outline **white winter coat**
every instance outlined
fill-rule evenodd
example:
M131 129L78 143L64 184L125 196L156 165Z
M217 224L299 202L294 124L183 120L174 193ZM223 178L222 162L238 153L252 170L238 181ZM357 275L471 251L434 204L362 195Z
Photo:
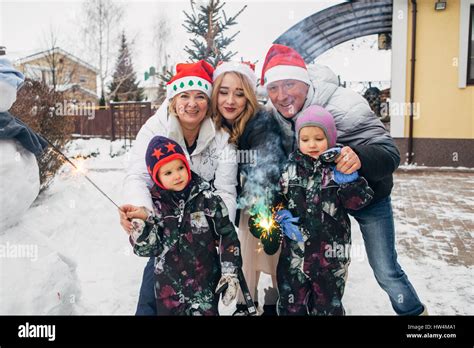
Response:
M158 135L167 137L177 142L183 149L189 161L192 170L198 174L206 181L213 182L216 192L223 200L227 207L231 221L235 222L236 206L236 190L238 165L236 161L236 147L228 142L229 134L222 130L216 131L213 121L207 118L202 122L195 150L189 156L180 124L176 116L168 115L168 103L166 100L156 113L143 125L138 134L131 152L130 164L124 181L123 194L123 203L152 208L152 202L149 189L154 185L146 168L145 159L146 150L151 139Z

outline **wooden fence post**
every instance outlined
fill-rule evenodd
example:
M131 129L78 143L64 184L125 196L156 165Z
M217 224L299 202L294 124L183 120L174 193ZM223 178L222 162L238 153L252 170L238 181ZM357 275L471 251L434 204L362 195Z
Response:
M113 107L113 105L109 103L109 110L111 122L111 141L114 141L115 139L115 126L114 113L112 109Z

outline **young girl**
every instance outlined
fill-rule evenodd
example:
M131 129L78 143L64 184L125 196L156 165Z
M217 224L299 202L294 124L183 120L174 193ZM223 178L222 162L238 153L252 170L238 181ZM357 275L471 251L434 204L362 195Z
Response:
M227 288L223 296L223 304L227 305L236 297L238 286L237 272L241 265L240 246L235 229L229 218L227 209L221 198L212 192L209 184L190 170L189 164L181 147L175 141L158 135L151 140L146 153L146 163L148 171L154 182L151 192L154 205L154 213L143 207L133 207L129 213L137 219L133 219L130 239L135 255L147 257L155 256L155 295L158 315L218 315L218 305L219 295L215 294L215 289L227 284ZM219 257L215 245L219 245Z
M349 262L349 251L351 240L350 222L346 209L359 209L368 204L372 198L373 192L368 186L366 180L360 177L351 182L352 177L347 178L334 170L331 164L325 164L320 157L327 149L335 147L337 134L333 116L322 107L314 105L307 108L296 122L295 129L298 140L298 149L291 154L280 181L281 185L282 200L285 210L278 211L276 219L280 224L284 233L281 252L277 269L277 278L279 294L278 309L279 315L344 315L345 312L341 302L345 284L346 272ZM292 222L297 222L299 226L295 226Z

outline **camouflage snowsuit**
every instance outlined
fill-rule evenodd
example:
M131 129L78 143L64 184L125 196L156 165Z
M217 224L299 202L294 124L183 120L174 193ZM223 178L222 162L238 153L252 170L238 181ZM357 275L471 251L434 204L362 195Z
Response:
M191 191L186 201L182 199L178 201L176 193L161 189L155 185L151 191L156 215L147 219L145 228L141 234L130 237L135 255L147 257L155 256L155 295L158 315L218 315L218 297L214 292L221 275L221 269L231 272L241 265L240 246L235 229L229 218L227 209L221 198L213 193L209 184L192 172Z
M346 209L360 209L369 203L373 196L373 191L369 188L365 179L361 177L352 183L339 185L333 181L333 170L297 150L292 153L280 179L281 189L281 198L286 209L290 211L294 217L300 217L299 228L305 237L305 242L298 243L285 236L282 242L282 248L277 269L277 277L279 293L278 311L280 315L345 315L341 300L343 295L347 268L350 262L349 251L351 240L351 230L350 221Z

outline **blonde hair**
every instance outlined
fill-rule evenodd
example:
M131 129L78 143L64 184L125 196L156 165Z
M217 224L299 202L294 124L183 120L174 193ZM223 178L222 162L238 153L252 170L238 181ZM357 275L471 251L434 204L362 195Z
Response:
M215 123L217 130L223 129L230 134L229 143L236 144L244 131L247 123L254 115L258 111L260 107L257 100L256 95L250 83L246 77L238 72L232 71L221 74L217 77L213 84L213 89L211 97L211 105L212 117ZM231 127L226 126L223 122L223 115L219 112L217 103L219 91L224 77L227 74L234 74L239 80L241 82L245 98L247 99L245 107L243 111L235 120Z
M173 97L169 102L168 109L168 115L172 115L178 118L177 112L176 110L176 106L178 98L182 93L186 93L185 92L181 92ZM204 93L202 93L206 96L207 106L208 104L206 115L204 119L203 120L211 116L210 100L208 96Z

